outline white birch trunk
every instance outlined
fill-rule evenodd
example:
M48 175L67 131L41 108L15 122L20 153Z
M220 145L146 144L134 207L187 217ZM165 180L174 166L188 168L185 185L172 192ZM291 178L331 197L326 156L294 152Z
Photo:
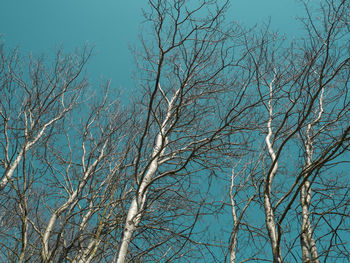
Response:
M318 254L316 243L313 237L312 225L309 216L309 208L311 203L311 199L312 193L310 181L308 180L309 174L306 174L303 179L304 183L301 189L300 195L300 199L302 210L302 223L301 230L300 239L302 250L302 263L319 263ZM319 102L319 112L317 117L312 123L308 124L306 132L306 140L305 144L306 158L306 167L308 167L312 164L313 152L313 141L311 133L314 125L318 123L321 118L323 111L323 97L324 89L322 89Z
M305 263L311 262L314 263L319 263L317 250L316 243L313 237L312 225L309 216L309 209L311 202L311 188L310 181L304 178L305 181L303 187L302 185L300 196L301 196L302 218L301 234L300 236L301 240L302 254L302 262ZM308 152L307 160L307 165L311 165L311 161L312 151L311 149L307 147L307 154ZM311 259L310 257L311 254Z
M19 205L19 206L21 213L22 229L21 233L22 237L21 243L22 241L21 248L21 252L18 261L18 263L20 263L24 262L26 250L27 250L28 242L28 216L27 197L25 192L26 188L26 181L25 183L26 178L24 178L24 185L23 190L24 188L23 200Z
M265 176L264 202L265 216L266 226L270 240L271 245L272 249L274 263L281 263L282 261L281 251L279 243L279 239L277 230L276 226L274 213L271 201L271 186L275 175L276 175L278 168L278 163L276 159L276 155L271 141L272 133L273 135L272 129L273 109L272 107L273 89L272 85L275 80L275 77L271 82L269 86L270 90L270 98L268 103L269 117L267 124L268 133L266 137L265 136L265 141L270 158L273 165L270 173Z
M234 171L232 171L231 180L231 184L230 191L229 196L230 194L231 208L231 212L233 220L233 227L231 241L229 250L230 252L230 263L235 263L236 259L236 248L237 242L238 228L237 215L235 207L235 202L233 193L235 174L234 176Z
M154 177L158 168L160 158L165 149L166 145L162 145L168 140L165 136L166 132L166 128L171 118L174 105L175 102L178 97L181 90L178 89L170 101L166 99L168 103L167 113L166 117L162 123L160 130L156 137L155 144L153 148L152 159L151 163L146 174L142 180L138 191L135 195L131 203L125 222L124 230L122 239L117 259L117 263L125 263L127 255L129 245L132 239L132 237L138 226L142 218L142 214L145 204L147 200L147 188ZM165 95L161 89L159 84L159 88L165 98Z
M158 163L159 157L158 153L162 148L163 135L163 131L157 135L156 145L154 147L153 155L153 159L146 174L143 179L139 188L139 190L132 201L126 218L123 236L118 256L117 263L124 263L127 255L128 247L132 238L132 236L141 220L142 215L141 214L147 199L147 191L146 189L151 181L153 179L158 168Z
M98 157L85 171L83 178L79 184L76 190L71 194L66 202L54 211L44 232L42 240L42 249L41 254L42 258L42 262L51 262L50 257L51 257L51 253L49 249L49 239L54 226L56 222L58 217L72 205L78 200L76 198L82 190L88 181L89 178L96 167L103 157L104 155L104 151L107 145L107 140L102 147L101 151Z
M5 172L3 177L0 182L0 191L4 189L12 178L14 172L22 159L24 152L26 152L32 148L41 138L49 126L51 125L63 117L65 113L69 110L71 109L68 108L63 110L60 114L46 123L36 135L33 140L30 141L24 144L18 153L17 156L13 162L13 163L9 164L9 167L5 167ZM25 137L27 137L27 131L28 127L26 127ZM26 125L28 125L27 122ZM6 155L8 154L7 152Z

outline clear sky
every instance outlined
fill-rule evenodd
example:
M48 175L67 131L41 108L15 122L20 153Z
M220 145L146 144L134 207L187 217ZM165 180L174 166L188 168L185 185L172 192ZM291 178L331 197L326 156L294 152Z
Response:
M10 0L0 0L0 34L7 47L18 47L23 55L32 52L37 55L46 54L53 54L55 50L61 46L68 52L88 44L95 47L94 54L88 66L89 78L95 82L101 78L112 80L112 85L116 88L122 87L127 90L134 85L131 72L136 69L133 66L133 56L128 46L137 46L139 30L139 25L142 21L141 8L146 6L147 0L131 0L127 1L115 0ZM298 27L294 19L301 11L300 5L294 0L232 0L230 9L227 15L227 20L236 20L246 25L259 24L271 17L272 21L272 28L288 35L295 35Z

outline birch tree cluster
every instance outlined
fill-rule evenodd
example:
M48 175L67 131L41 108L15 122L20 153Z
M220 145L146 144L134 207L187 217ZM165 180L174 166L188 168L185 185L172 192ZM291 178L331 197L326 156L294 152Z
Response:
M332 0L304 3L305 15L298 20L303 31L292 40L272 31L269 24L248 28L231 21L227 11L234 2L215 0L187 1L148 0L148 8L144 10L145 21L135 55L138 68L135 79L134 95L127 104L108 81L99 86L91 85L83 72L93 50L84 47L70 56L59 50L52 59L28 57L3 45L0 49L0 262L70 262L74 263L107 262L125 263L130 262L301 262L305 263L332 262L348 262L350 255L349 151L350 143L350 2L346 0Z

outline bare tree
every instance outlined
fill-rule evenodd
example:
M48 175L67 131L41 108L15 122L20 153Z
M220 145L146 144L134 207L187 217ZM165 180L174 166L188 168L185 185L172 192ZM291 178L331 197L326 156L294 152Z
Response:
M107 225L120 220L120 216L116 211L128 190L124 187L126 178L120 175L125 171L132 136L126 137L127 115L120 109L117 101L108 100L109 83L100 89L101 94L106 94L99 98L86 93L87 83L84 77L80 76L83 68L91 53L87 48L81 53L71 56L64 56L59 51L52 68L41 59L30 58L28 73L22 68L25 63L15 50L7 57L2 49L1 85L2 97L1 103L2 153L3 185L1 199L2 206L1 223L5 226L1 233L2 238L1 251L4 261L60 262L70 260L76 262L88 262L95 256ZM109 230L114 232L115 226Z
M2 137L3 141L1 149L2 153L1 165L4 170L0 185L0 190L2 190L7 186L24 155L40 141L45 139L45 134L55 123L61 119L77 104L77 100L85 84L84 80L79 80L78 77L82 69L90 55L86 49L78 61L62 58L60 52L57 55L54 72L51 74L43 70L44 65L41 60L37 61L31 60L28 68L23 70L21 62L16 51L6 56L2 47L1 54L1 117ZM30 80L24 80L23 75L25 70L28 70Z
M349 78L349 2L344 0L326 1L318 11L319 20L306 4L305 33L301 39L288 43L267 28L247 30L237 24L224 21L229 1L206 0L200 1L176 1L149 0L139 48L135 51L138 69L134 98L125 106L109 83L91 89L81 73L92 51L87 49L70 56L64 56L60 50L51 64L42 59L23 58L17 52L2 48L0 66L0 144L0 172L0 260L6 262L196 262L203 261L222 262L222 257L231 262L277 262L290 261L315 262L346 259L349 255L345 237L349 221L349 185L344 174L333 175L345 164L349 146L349 123L350 103L348 93ZM228 234L218 231L212 220L205 226L202 222L214 217L232 221ZM214 228L219 240L210 237ZM226 192L224 201L220 194Z
M313 12L305 4L307 16L303 21L306 29L303 39L294 42L289 46L275 34L263 30L254 37L248 35L245 41L256 70L257 91L263 104L261 113L266 112L265 120L257 124L259 134L263 133L265 158L257 158L261 171L260 175L261 185L259 198L254 198L255 191L251 191L251 198L262 206L266 223L254 224L260 233L256 238L256 243L264 236L263 225L266 229L265 237L270 244L273 262L281 262L291 260L306 262L318 262L332 258L347 258L349 252L344 246L344 237L348 220L347 213L349 200L347 196L349 190L347 180L331 176L329 173L334 173L346 160L345 155L349 149L349 113L350 107L348 94L349 76L349 37L348 19L349 3L345 1L328 1L319 8L322 18L318 20L312 16ZM258 260L267 260L271 257L267 253L265 258L260 256ZM300 237L300 251L296 241ZM331 214L334 220L328 219ZM247 235L253 233L249 229ZM258 208L253 204L252 209ZM257 137L262 136L254 132ZM238 220L234 219L234 226ZM312 198L312 188L314 193Z
M8 182L17 173L9 192L3 195L3 200L10 200L14 208L17 204L21 210L11 211L12 206L4 207L6 218L12 217L17 219L13 228L2 233L7 240L16 240L16 233L22 232L22 240L12 241L2 248L4 258L12 257L14 261L62 262L68 260L73 262L110 261L124 262L129 261L160 260L175 261L186 256L203 255L200 247L208 247L207 243L195 240L195 226L202 213L204 194L210 187L202 187L204 173L215 174L222 169L221 155L234 155L233 150L244 144L240 134L244 125L240 123L249 113L252 103L244 98L248 93L249 79L245 80L246 75L232 74L235 62L242 58L233 55L232 29L226 30L223 18L227 3L220 5L215 1L204 1L197 6L181 1L171 3L164 1L150 1L150 11L145 13L155 41L149 43L148 37L142 40L144 50L139 59L142 74L140 78L140 95L127 110L122 110L115 101L104 98L84 97L82 91L85 85L75 83L86 60L83 53L83 62L76 65L71 58L62 59L59 55L51 73L42 62L35 62L37 70L28 74L33 81L28 89L25 75L17 78L39 110L30 109L22 114L34 119L32 131L27 132L25 124L22 138L18 128L12 129L18 133L7 140L9 117L4 114L3 122L5 143L14 143L29 134L35 137L24 140L22 150L11 153L18 159L13 166L10 160L7 165L14 171L4 177ZM5 113L13 104L13 96L8 95L8 103L2 108ZM19 89L18 101L23 104L27 101ZM14 248L21 244L22 250L18 254ZM5 83L13 78L5 74L4 78ZM38 144L36 148L26 147L28 140L30 145ZM5 58L2 63L7 66L11 64ZM197 247L195 254L190 244ZM18 70L10 70L14 76ZM8 88L9 94L15 90ZM57 96L56 89L61 90Z
M157 0L149 2L151 11L145 12L146 19L150 24L151 31L144 30L143 51L137 53L140 66L144 73L141 77L140 84L145 92L140 103L143 114L139 125L140 135L137 140L134 168L135 186L134 196L125 219L125 225L117 262L127 262L129 247L135 238L135 233L148 226L141 225L152 206L159 203L159 198L167 192L181 193L183 185L188 184L189 191L195 189L194 178L205 171L215 173L227 166L221 156L228 155L234 156L234 150L246 142L240 134L250 110L257 101L245 99L249 91L250 75L243 72L239 67L238 62L245 54L235 57L234 46L242 43L232 43L238 39L241 33L239 26L225 28L223 17L227 2L220 6L216 1L202 1L198 4L176 1L170 2ZM169 230L171 239L176 238L180 248L172 247L166 238L152 247L168 246L159 259L153 258L155 262L166 256L169 260L176 260L175 256L189 243L197 247L200 243L193 241L193 230L200 208L189 212L172 210L173 204L169 201L168 208L173 214L173 223L182 223L176 226L177 230ZM198 196L185 203L194 204ZM153 225L153 231L162 229ZM155 221L153 209L150 217ZM153 42L148 41L149 36L153 38ZM175 199L180 198L174 194Z

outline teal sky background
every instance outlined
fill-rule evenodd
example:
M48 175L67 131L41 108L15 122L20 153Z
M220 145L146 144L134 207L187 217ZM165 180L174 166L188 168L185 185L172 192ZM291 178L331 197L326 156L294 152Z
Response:
M0 0L0 33L2 40L8 48L18 47L21 53L25 55L31 52L35 55L46 54L50 57L61 45L66 53L71 52L75 49L85 45L94 46L94 55L87 66L89 78L93 83L97 84L101 78L105 80L112 80L112 87L129 90L135 85L132 79L132 72L136 70L132 53L128 46L138 46L139 26L143 19L141 9L147 6L147 0L133 0L128 1L114 0L4 0ZM295 20L296 16L300 15L302 9L300 3L294 0L232 0L227 16L228 21L235 20L248 26L262 23L271 17L272 29L277 30L281 33L292 37L296 35L300 26Z

